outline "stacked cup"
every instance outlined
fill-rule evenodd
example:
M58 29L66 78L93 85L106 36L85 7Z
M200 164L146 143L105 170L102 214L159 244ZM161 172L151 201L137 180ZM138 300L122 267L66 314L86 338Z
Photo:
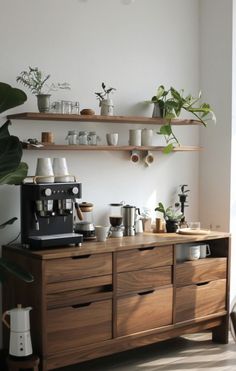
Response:
M68 170L67 163L65 158L54 158L53 160L53 164L50 158L37 158L37 163L35 177L37 183L47 183L60 182L58 183L65 182L69 182L71 177L68 172Z

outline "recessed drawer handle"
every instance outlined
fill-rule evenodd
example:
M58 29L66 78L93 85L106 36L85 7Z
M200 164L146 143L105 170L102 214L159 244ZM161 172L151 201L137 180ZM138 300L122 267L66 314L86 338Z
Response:
M92 304L92 302L88 302L90 303L84 303L80 304L72 305L72 308L76 309L84 307L86 307Z
M152 247L144 247L138 248L139 251L152 250L156 247L154 246Z
M202 286L207 285L211 282L209 281L207 282L205 282L196 284L196 286Z
M143 292L137 294L141 296L150 294L154 292L156 290L150 290Z
M88 255L78 256L73 256L72 259L85 259L90 257L92 255L90 254L86 254Z

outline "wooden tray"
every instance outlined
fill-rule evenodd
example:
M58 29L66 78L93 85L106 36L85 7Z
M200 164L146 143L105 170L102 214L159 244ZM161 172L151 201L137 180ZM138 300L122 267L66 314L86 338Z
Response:
M199 229L197 230L192 229L188 228L182 228L184 229L179 229L178 232L179 234L190 235L205 235L210 233L210 230Z

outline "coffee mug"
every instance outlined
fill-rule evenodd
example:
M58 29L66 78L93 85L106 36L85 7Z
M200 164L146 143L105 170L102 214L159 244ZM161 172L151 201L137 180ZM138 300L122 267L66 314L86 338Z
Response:
M138 151L133 150L131 153L131 155L130 160L135 163L138 163L140 160L140 155Z
M144 162L146 166L150 166L154 161L154 157L152 153L151 153L149 150L144 158Z
M201 250L199 245L191 245L193 246L189 246L186 250L187 250L186 252L186 256L187 260L192 260L190 261L197 260L201 257L200 256Z
M134 146L141 146L141 131L142 133L141 129L130 129L129 132L129 145Z
M99 226L95 226L95 235L97 239L98 242L102 242L106 240L108 236L110 227L109 226L105 226L97 225Z
M180 244L182 245L176 245L176 261L178 262L182 262L186 261L187 256L186 252L188 248L188 246L184 245Z
M207 244L203 245L200 245L200 257L201 259L205 258L210 255L211 255L210 246Z
M109 145L116 146L118 143L118 133L107 133L106 136L107 144Z
M54 174L52 165L51 160L50 158L39 158L37 159L36 174L35 172L36 178L36 182L39 183L53 183L54 181Z

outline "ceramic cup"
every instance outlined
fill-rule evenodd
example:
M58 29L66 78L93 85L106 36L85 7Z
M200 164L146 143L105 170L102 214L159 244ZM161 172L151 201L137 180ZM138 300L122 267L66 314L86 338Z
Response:
M107 144L109 145L116 146L118 143L118 133L107 133L106 136Z
M210 255L211 255L211 253L210 248L208 244L204 244L206 245L200 245L200 257L201 259L205 258Z
M140 160L140 154L139 152L134 150L134 151L131 152L130 160L134 163L138 163Z
M140 129L130 129L129 132L129 145L134 146L141 146L141 136L142 130Z
M149 150L144 158L144 162L146 166L150 166L154 161L154 157L152 153L151 153Z
M55 182L66 182L70 181L71 177L69 175L67 164L67 162L65 158L54 158L53 161L53 169L55 177Z
M186 255L187 260L198 260L200 257L201 250L199 245L192 245L187 248Z
M144 146L152 146L153 144L153 129L149 129L145 128L146 129L142 129L141 136L141 145Z
M53 183L54 181L54 174L51 159L49 158L38 158L37 161L36 172L35 174L37 183Z
M188 246L184 245L180 244L182 245L176 245L176 260L177 262L181 262L186 261L187 255L186 253L187 251Z
M109 226L105 226L97 225L99 226L95 226L95 235L97 239L98 242L102 242L106 240L108 236L110 227Z

